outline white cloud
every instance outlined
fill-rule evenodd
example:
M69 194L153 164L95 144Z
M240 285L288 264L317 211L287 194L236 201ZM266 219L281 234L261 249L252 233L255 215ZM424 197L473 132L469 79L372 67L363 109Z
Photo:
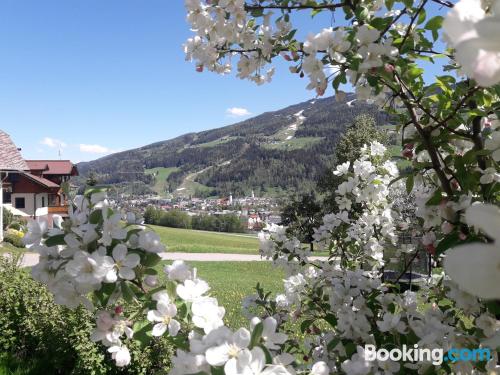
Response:
M103 154L110 153L114 152L114 150L107 148L107 147L95 144L79 144L79 149L81 152L99 154Z
M228 108L225 113L231 117L240 117L247 116L251 115L251 111L250 113L246 108L235 107L231 107L233 108Z
M44 137L40 142L40 144L47 146L51 148L66 148L67 146L68 145L64 142L60 140L54 138L48 137Z

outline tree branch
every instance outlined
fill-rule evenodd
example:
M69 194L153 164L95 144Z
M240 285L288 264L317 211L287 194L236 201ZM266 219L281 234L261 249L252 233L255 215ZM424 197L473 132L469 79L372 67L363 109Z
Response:
M452 1L440 0L431 0L431 1L441 5L449 8L453 8L454 7L454 3L450 2Z

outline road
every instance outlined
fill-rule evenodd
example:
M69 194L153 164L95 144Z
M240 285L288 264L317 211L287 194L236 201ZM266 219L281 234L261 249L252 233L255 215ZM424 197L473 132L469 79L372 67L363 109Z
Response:
M167 252L159 254L165 260L174 260L197 261L218 261L216 262L225 261L267 261L259 255L241 254L211 253L194 253ZM24 253L21 263L21 267L30 267L36 265L39 259L39 255L35 253ZM310 260L323 260L328 259L325 257L311 257Z

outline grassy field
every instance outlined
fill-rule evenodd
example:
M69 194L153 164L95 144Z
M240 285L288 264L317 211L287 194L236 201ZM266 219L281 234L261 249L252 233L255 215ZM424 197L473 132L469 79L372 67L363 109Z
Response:
M186 262L197 269L197 275L208 282L211 288L210 295L218 299L220 305L224 306L226 310L225 321L228 326L232 328L236 328L248 325L248 321L242 314L241 303L245 297L255 293L255 287L258 281L265 290L273 292L274 295L283 291L283 281L284 276L282 271L273 267L270 262ZM163 265L159 268L163 269Z
M180 169L173 167L167 168L157 167L159 168L146 169L144 173L156 176L155 177L155 183L152 188L156 192L160 195L165 195L166 191L166 180L170 174L179 170Z
M259 243L257 238L249 235L225 233L208 232L155 226L151 226L160 237L162 241L167 247L167 251L174 252L203 253L223 253L246 254L258 254Z
M262 145L264 148L268 149L289 150L287 151L299 149L308 148L321 141L325 138L321 137L300 137L298 138L293 138L289 140L285 140L277 143L271 143Z
M24 252L27 250L25 249L16 247L7 242L4 242L0 243L0 254L5 253L19 253Z
M194 148L208 148L217 146L231 141L239 138L241 137L235 136L228 136L230 137L225 137L218 139L209 142L192 145L189 147Z

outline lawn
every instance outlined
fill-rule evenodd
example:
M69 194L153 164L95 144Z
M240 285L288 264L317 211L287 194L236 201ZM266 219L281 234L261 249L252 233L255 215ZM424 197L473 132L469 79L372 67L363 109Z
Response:
M273 267L271 263L267 262L186 262L191 266L196 268L198 276L208 282L211 287L210 295L217 298L220 304L226 308L225 322L230 327L234 329L242 326L248 326L248 320L242 314L241 303L245 297L255 293L255 287L258 281L266 291L270 291L275 294L283 292L283 281L284 275L281 270Z
M0 242L0 254L5 253L19 253L27 251L25 250L27 249L15 247L11 244L6 242L2 242L1 244Z
M288 151L306 148L312 147L315 144L323 140L325 137L299 137L297 138L293 138L289 140L279 141L275 143L264 144L263 147L267 149L289 150Z
M159 235L162 241L167 247L167 251L174 252L201 253L223 253L246 254L251 254L258 255L259 243L257 238L249 235L198 231L192 230L164 227L151 225L150 227Z
M196 144L189 146L192 148L209 148L217 146L231 141L239 138L241 137L235 136L228 136L230 137L225 137L208 142L204 143Z
M166 195L166 180L170 174L179 170L180 169L175 167L167 168L157 167L159 168L146 169L144 173L156 176L155 177L155 183L153 186L154 191L161 195Z

